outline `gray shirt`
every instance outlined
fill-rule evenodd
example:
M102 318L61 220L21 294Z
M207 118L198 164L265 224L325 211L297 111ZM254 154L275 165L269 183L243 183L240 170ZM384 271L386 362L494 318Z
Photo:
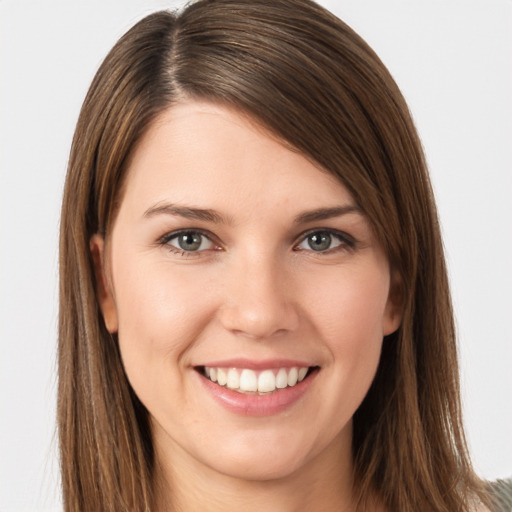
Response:
M493 499L493 506L494 504L493 512L512 512L512 479L507 479L505 480L498 480L489 484L489 490L491 495Z

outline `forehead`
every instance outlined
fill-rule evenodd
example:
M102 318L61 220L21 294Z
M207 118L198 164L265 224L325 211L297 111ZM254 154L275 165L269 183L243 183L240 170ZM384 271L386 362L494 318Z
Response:
M283 209L296 207L302 209L318 207L319 203L353 203L351 196L341 182L318 165L273 136L252 118L236 110L208 103L191 101L173 106L160 115L152 124L135 149L129 163L122 205L144 211L152 205L160 201L169 201L230 211L242 210L246 212L257 210L261 216L267 209L279 206Z

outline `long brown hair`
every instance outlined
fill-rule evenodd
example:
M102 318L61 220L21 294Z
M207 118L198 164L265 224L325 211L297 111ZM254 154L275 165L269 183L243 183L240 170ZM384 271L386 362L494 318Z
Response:
M95 276L88 242L95 232L108 237L118 207L127 160L144 131L160 112L184 98L196 98L230 106L247 113L301 153L322 165L343 182L366 214L385 249L391 265L400 278L404 315L399 330L385 339L379 368L371 389L354 416L353 452L356 490L361 499L375 492L390 511L466 512L475 498L486 499L471 467L462 430L454 324L438 220L421 145L403 97L384 65L366 43L338 18L309 0L200 0L179 13L159 12L144 18L120 39L98 70L83 105L72 146L62 208L60 248L60 301L58 418L65 511L151 511L154 459L147 412L134 394L126 378L116 340L105 328L95 295Z

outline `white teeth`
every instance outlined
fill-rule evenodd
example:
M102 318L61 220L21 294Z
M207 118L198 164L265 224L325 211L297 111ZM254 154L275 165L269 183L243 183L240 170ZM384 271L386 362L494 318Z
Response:
M274 373L270 370L265 370L259 375L258 380L258 392L271 392L275 390L276 384Z
M253 370L248 369L244 369L241 373L240 380L240 391L249 391L254 392L258 390L258 382L256 374Z
M298 377L298 369L295 367L294 367L290 369L288 376L288 386L292 386L296 385Z
M227 375L224 369L220 368L218 368L217 371L217 380L218 384L222 386L226 385L227 381Z
M287 387L288 383L288 376L286 370L282 367L277 374L276 377L276 386L278 389L282 389Z
M227 377L227 387L231 389L238 389L240 385L240 377L238 371L235 369L229 369Z
M244 393L270 393L288 387L293 387L303 380L308 373L309 367L297 367L273 369L264 370L259 372L251 369L247 369L212 367L204 367L204 375L212 381L217 383L221 386Z

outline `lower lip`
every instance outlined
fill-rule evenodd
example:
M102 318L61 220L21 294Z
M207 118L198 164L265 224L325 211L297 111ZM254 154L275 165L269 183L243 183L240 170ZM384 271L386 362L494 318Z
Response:
M299 401L305 394L311 386L317 375L320 370L316 369L302 381L294 386L281 389L269 394L264 395L248 394L241 393L218 385L199 373L197 373L203 385L213 398L225 408L230 411L240 415L251 416L270 416L283 412Z

